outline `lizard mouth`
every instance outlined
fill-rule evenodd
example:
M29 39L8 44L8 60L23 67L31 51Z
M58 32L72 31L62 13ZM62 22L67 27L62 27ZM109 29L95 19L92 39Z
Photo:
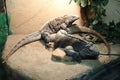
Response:
M77 20L81 17L76 17L75 21L76 20Z
M74 19L69 23L71 24L80 18L78 17L74 17Z

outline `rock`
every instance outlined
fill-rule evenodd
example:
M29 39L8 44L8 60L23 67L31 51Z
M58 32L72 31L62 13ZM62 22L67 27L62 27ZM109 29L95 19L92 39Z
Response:
M104 64L104 60L103 62L102 59L105 58L104 56L102 56L97 60L82 60L82 62L80 64L71 62L71 61L62 61L57 62L52 60L52 55L55 54L58 56L60 55L61 57L61 59L64 58L65 54L63 51L58 48L59 49L55 49L57 50L53 52L46 49L45 48L44 44L42 44L42 42L37 41L26 45L22 47L13 54L4 65L9 78L11 79L9 80L64 80L68 79L68 80L72 77L74 77L79 74L83 73L94 68L100 67L100 66ZM7 55L16 43L24 37L26 36L24 35L11 35L13 36L9 36L6 43L3 55L3 58ZM120 52L119 49L120 45L116 47L118 47L118 49L113 46L112 49L112 53L115 53L113 54ZM103 52L104 52L103 45L97 45L98 49L99 49ZM116 59L115 55L114 57L110 57L110 60ZM105 59L108 60L109 57L105 57L107 58Z
M11 80L31 80L29 79L36 80L62 80L69 79L71 77L76 75L89 69L91 68L88 66L77 64L76 65L73 63L56 62L51 59L52 57L52 51L47 50L43 44L41 42L37 41L26 45L22 47L13 54L4 65L9 77L10 77ZM24 35L11 35L13 36L9 36L6 43L3 55L3 58L7 55L16 43L24 37L26 36ZM60 54L60 52L57 53Z
M53 51L52 56L52 60L64 62L68 62L72 61L72 57L66 56L65 52L61 49L59 48L57 48L57 49Z

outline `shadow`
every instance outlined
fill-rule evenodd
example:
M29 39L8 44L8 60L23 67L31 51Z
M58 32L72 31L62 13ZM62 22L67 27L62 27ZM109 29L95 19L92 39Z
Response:
M120 57L118 58L117 59L112 61L109 63L94 69L86 72L78 75L73 78L67 80L119 80L120 78Z
M99 55L110 56L120 56L120 54L101 54Z
M53 60L51 61L62 63L68 65L72 65L81 64L77 62L70 61L66 62L68 61L64 62L65 61L59 61Z
M85 59L83 60L82 60L80 64L83 65L90 67L92 69L93 69L102 65L100 61L97 59L92 60L94 59Z
M6 73L3 77L3 79L0 79L1 80L34 80L30 78L26 75L19 72L19 70L15 70L11 68L9 68L11 67L6 64L3 65L3 66Z
M8 80L5 70L5 69L2 63L2 60L0 58L0 80Z
M51 59L52 61L62 63L68 65L76 65L76 64L88 66L92 68L98 67L102 65L100 61L97 59L81 59L81 62L74 61L70 59L66 60L66 61L62 59L63 60L59 59L55 60L57 59L53 57L55 56L51 56ZM65 58L65 57L64 56L64 58Z
M66 59L66 56L65 56L61 59L60 58L55 58L52 54L51 59L53 62L59 62L59 63L62 63L67 65L75 65L75 64L81 64L79 62L76 62L76 61L72 61L72 58L70 57ZM66 60L65 59L66 59Z

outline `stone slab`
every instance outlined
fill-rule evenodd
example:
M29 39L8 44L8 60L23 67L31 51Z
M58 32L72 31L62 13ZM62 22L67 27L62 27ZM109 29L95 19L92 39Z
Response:
M46 49L45 48L43 44L39 41L37 41L32 43L31 43L24 46L15 52L8 60L6 64L8 66L6 70L12 69L11 70L11 74L13 71L14 75L15 73L19 73L19 75L23 75L23 79L25 77L27 77L33 80L63 80L68 79L72 77L74 77L79 74L92 69L95 68L99 67L104 64L111 61L112 60L118 58L116 57L110 57L110 58L106 56L100 56L98 60L81 60L83 61L79 64L80 63L71 62L67 62L53 61L52 58L52 54L53 52ZM13 36L9 36L6 43L4 52L3 57L4 58L6 56L16 43L24 37L27 35L11 35ZM120 49L120 45L114 45L110 48L112 48L112 53L115 53L113 54L120 52L119 47ZM101 49L100 50L104 52L104 48L105 49L103 44L98 45L100 46L96 46ZM63 51L57 51L57 53L59 53ZM20 80L20 79L21 78L17 79ZM25 80L27 80L26 78Z

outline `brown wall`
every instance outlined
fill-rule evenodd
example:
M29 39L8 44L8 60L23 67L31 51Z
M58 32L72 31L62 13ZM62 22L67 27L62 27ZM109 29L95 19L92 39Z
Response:
M75 3L74 4L74 0L70 5L69 2L71 0L7 0L7 4L8 12L10 16L11 21L10 26L13 33L18 34L20 33L21 34L31 33L40 29L40 28L44 23L52 18L59 16L61 16L65 14L74 14L78 15L80 14L80 10L79 6ZM76 23L80 24L80 20Z

